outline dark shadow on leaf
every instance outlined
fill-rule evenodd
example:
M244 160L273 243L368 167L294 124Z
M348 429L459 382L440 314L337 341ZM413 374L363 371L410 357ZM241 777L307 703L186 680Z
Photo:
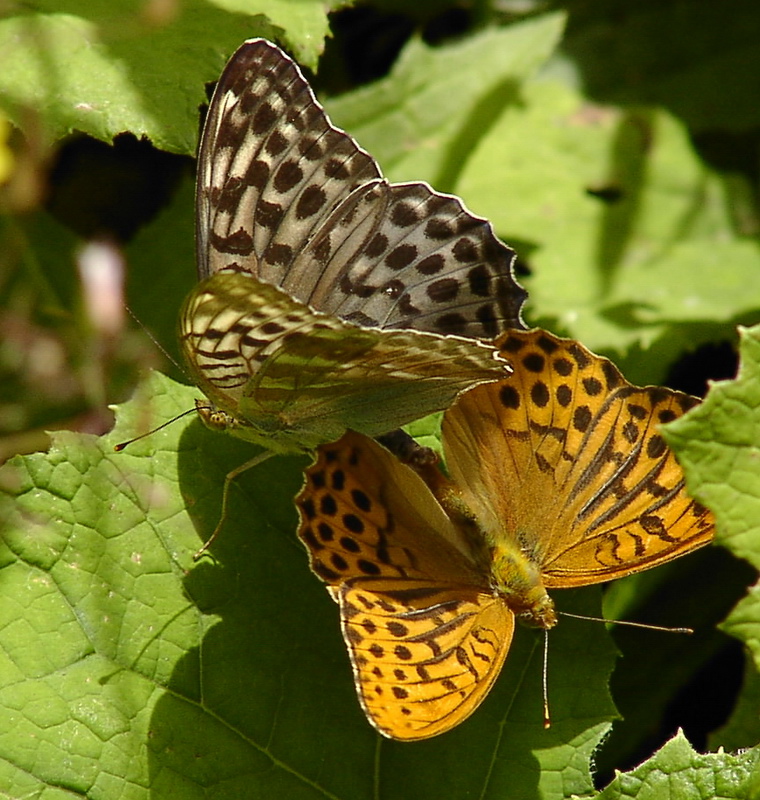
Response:
M541 715L541 634L519 629L504 669L490 695L473 716L451 732L421 743L401 743L380 739L364 718L355 695L348 658L340 635L338 611L319 580L309 572L305 551L297 540L293 495L300 489L305 458L276 457L243 475L232 491L229 518L207 557L191 568L183 584L197 611L202 643L179 659L168 691L156 705L150 722L151 774L156 798L189 783L196 786L224 785L230 796L248 797L253 790L263 796L363 798L397 796L428 798L471 796L538 800L545 750L569 749L575 793L589 792L588 760L613 713L605 688L613 654L603 625L564 619L550 635L549 680L553 727L545 732ZM253 455L251 447L194 424L188 425L178 452L181 489L200 545L214 528L220 511L222 481L226 472ZM598 614L598 589L556 592L559 608ZM399 775L403 775L403 795L398 794Z
M646 185L647 161L650 150L653 111L628 111L620 119L612 139L607 176L600 188L595 191L592 186L588 191L603 203L598 235L596 259L601 278L600 286L602 296L606 296L614 283L616 274L635 231L641 205L641 197ZM610 187L614 187L616 191L611 193Z
M465 168L470 157L481 141L485 138L501 116L510 105L523 105L520 95L521 82L510 79L506 79L495 86L474 105L467 119L463 122L457 135L451 137L451 142L445 157L441 161L441 170L431 183L439 190L451 193L455 191L461 174Z
M612 732L597 753L600 786L610 780L615 769L630 769L664 744L681 727L697 750L705 749L708 732L722 722L732 709L740 684L736 680L719 708L714 707L722 674L715 659L728 647L739 661L737 668L741 672L741 651L733 647L734 641L716 627L757 577L753 569L721 548L710 546L657 569L626 579L628 585L611 585L610 592L625 591L632 599L626 605L625 618L656 625L693 627L696 632L690 636L620 627L613 628L614 638L623 655L611 680L611 688L623 718L614 724ZM707 669L700 682L695 679Z
M691 375L684 369L678 371L678 382L671 381L667 385L697 394L704 394L705 380L731 377L735 373L736 359L732 352L737 342L737 326L751 324L760 318L760 309L754 311L741 314L724 322L697 321L693 322L659 320L657 327L660 333L644 350L638 346L633 347L624 355L607 353L630 381L638 385L665 383L669 375L674 375L674 369L680 360L693 353L702 345L721 343L731 345L718 350L725 355L723 365L714 359L711 363L709 373L702 369L706 364L698 364L692 359Z
M559 5L570 11L567 32L561 47L578 69L585 93L599 102L626 105L649 104L663 106L695 130L746 130L758 122L755 76L759 68L759 53L756 45L760 19L757 4L749 0L741 0L732 6L732 14L727 17L720 4L656 3L611 4L598 0L587 2L566 2ZM692 13L697 6L701 13Z

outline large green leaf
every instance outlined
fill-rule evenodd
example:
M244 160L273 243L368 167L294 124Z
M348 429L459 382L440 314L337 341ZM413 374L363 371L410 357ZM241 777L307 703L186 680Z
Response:
M734 554L760 569L760 532L758 525L760 502L760 474L757 467L760 436L760 327L741 330L741 365L737 379L714 384L703 404L692 413L666 428L667 437L684 463L692 491L715 511L718 527L717 540ZM757 675L760 664L760 585L756 583L721 625L723 630L742 641L753 659L753 665L748 666L745 683L734 720L729 724L728 741L735 743L739 738L745 746L760 740L760 724L757 717Z
M664 112L651 109L628 110L594 107L580 93L558 81L541 78L522 86L523 105L508 108L479 146L464 171L458 190L491 220L506 240L520 242L534 275L526 283L531 295L528 317L574 335L592 349L627 351L634 343L653 350L643 369L640 357L624 367L627 375L636 382L662 380L664 369L684 349L718 336L732 336L732 320L757 317L759 300L745 289L756 273L758 250L756 240L736 235L723 181L697 158L682 127ZM659 361L659 372L650 368Z
M251 455L254 449L205 429L196 421L177 423L117 454L112 443L191 406L195 392L156 375L119 415L116 432L103 439L67 433L56 434L50 454L19 458L4 468L2 608L0 627L0 731L0 783L18 793L61 785L92 798L165 796L194 797L212 785L215 797L351 797L394 796L399 774L409 796L533 797L538 792L587 792L590 788L589 760L613 716L605 686L613 654L601 626L567 619L550 635L549 688L553 727L546 732L541 725L541 638L534 631L520 630L499 683L477 714L450 734L425 742L405 745L380 739L363 718L353 690L349 664L339 632L337 608L307 566L307 558L295 536L296 516L292 504L306 460L277 457L249 473L233 487L230 514L209 556L194 564L192 556L217 523L223 474ZM598 613L597 591L559 592L560 609Z
M671 800L712 800L719 797L728 800L748 800L757 796L760 791L759 771L760 749L755 748L736 755L722 753L701 755L695 751L684 736L679 733L649 760L630 772L617 775L613 782L597 796L601 800L618 800L624 798L634 800L660 800L665 797Z
M17 125L28 125L32 108L54 141L77 129L106 141L127 130L138 137L146 136L158 147L174 152L190 154L195 153L199 107L205 100L204 83L216 80L227 58L244 38L259 36L278 39L288 30L288 40L303 61L314 67L327 31L326 4L317 0L269 0L252 5L247 2L203 3L196 0L179 4L164 18L150 17L160 4L134 4L126 0L62 3L53 1L37 3L33 14L24 8L0 20L0 48L3 54L3 69L0 75L0 105Z
M388 177L395 181L426 180L440 191L456 192L459 174L472 152L504 109L521 102L521 84L544 64L558 42L564 23L564 14L551 14L505 28L487 29L458 43L432 48L415 39L408 44L388 77L371 85L327 102L326 107L336 122L346 129L379 161Z
M332 116L375 155L393 180L427 179L438 189L461 195L472 210L489 218L502 238L515 246L533 274L525 281L530 293L527 320L576 337L593 349L632 355L620 363L629 378L637 383L658 382L681 352L717 338L733 338L734 323L755 319L760 311L757 298L745 288L754 278L759 253L753 223L738 224L743 182L708 168L695 152L685 128L673 117L653 107L621 108L594 106L573 84L566 69L534 74L544 65L561 29L563 17L550 15L502 29L487 30L458 44L434 48L412 41L387 79L327 103Z

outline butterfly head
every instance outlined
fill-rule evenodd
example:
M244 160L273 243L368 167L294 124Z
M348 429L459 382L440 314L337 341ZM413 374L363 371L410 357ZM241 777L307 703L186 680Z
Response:
M212 430L219 431L228 431L232 429L236 426L237 420L231 415L205 400L196 397L195 405L198 415L205 426Z
M553 601L542 588L542 594L536 596L526 608L516 613L517 619L523 624L529 627L537 628L548 630L554 627L558 621L557 613Z
M276 416L259 415L253 419L238 417L220 408L209 400L197 398L195 402L198 415L205 426L214 431L227 433L245 441L265 447L274 452L293 454L307 452L320 444L321 440L309 440L299 431L290 427L287 422Z

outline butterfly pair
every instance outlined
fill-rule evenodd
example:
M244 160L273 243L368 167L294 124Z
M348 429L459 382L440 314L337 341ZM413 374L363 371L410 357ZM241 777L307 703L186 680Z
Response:
M677 392L630 387L611 364L574 343L539 332L506 334L493 346L478 340L523 327L519 312L526 295L512 275L513 252L497 240L487 222L468 213L457 198L436 193L425 184L388 184L373 159L327 119L295 64L270 42L247 41L228 63L212 99L200 149L196 206L200 283L187 299L180 320L181 343L193 378L212 404L198 403L205 422L278 452L303 451L323 445L298 501L303 520L299 533L310 552L313 570L327 582L338 603L359 693L366 715L383 734L400 739L426 738L450 729L475 709L495 679L509 648L516 615L547 629L557 621L546 589L600 582L662 563L710 540L712 517L684 495L682 474L656 429L694 402ZM444 418L443 440L453 484L427 470L430 487L373 441L353 432L331 445L347 428L374 436L449 405L469 388Z

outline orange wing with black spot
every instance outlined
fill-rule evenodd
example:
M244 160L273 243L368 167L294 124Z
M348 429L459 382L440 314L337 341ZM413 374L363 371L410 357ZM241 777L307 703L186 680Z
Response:
M489 576L480 571L469 554L468 544L418 476L372 440L351 432L336 443L319 448L317 462L306 472L306 484L296 501L301 515L299 536L309 551L313 571L330 585L331 592L340 606L342 630L350 655L359 699L369 720L381 734L400 740L422 739L444 732L465 719L482 701L499 673L512 639L514 616L503 600L490 589Z
M509 333L497 340L501 353L514 362L514 377L501 383L477 388L461 398L444 416L443 437L448 466L467 503L481 520L495 545L507 537L539 567L546 588L584 585L615 579L669 561L709 542L714 534L713 514L687 495L682 470L660 433L659 426L680 416L699 401L682 393L661 387L636 387L627 382L611 362L594 354L575 341L536 331Z

